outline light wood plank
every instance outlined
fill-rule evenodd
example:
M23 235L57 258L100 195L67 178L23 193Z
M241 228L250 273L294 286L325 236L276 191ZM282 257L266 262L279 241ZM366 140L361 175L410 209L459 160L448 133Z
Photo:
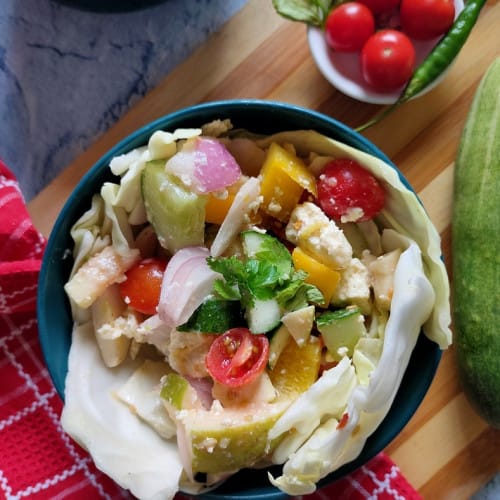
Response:
M436 228L441 234L451 223L452 209L453 172L454 173L453 165L450 165L437 176L422 190L418 193L420 198L426 209L429 216Z
M487 424L473 411L462 393L460 393L398 448L391 451L391 455L402 471L413 485L418 488L422 487L438 471L448 463L450 459L458 454L483 432L487 429ZM419 456L419 464L416 468L414 461Z
M500 471L500 457L498 451L500 447L500 431L489 427L465 448L448 462L445 467L436 472L428 482L420 488L423 498L432 498L436 491L442 491L442 500L465 500L478 491Z

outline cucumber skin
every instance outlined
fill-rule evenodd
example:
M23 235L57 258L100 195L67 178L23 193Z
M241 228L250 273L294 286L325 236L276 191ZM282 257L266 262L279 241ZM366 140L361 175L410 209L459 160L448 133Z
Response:
M200 246L204 244L205 224L205 210L206 198L187 191L174 177L166 173L164 166L165 160L152 160L146 164L141 177L141 192L148 220L152 225L157 235L160 245L172 254L184 247L191 246ZM165 193L162 193L162 184L168 184L170 188L168 205L164 202Z
M452 285L453 303L452 307L458 370L463 389L470 403L480 416L493 427L500 428L500 331L498 323L500 316L500 58L497 58L487 70L478 88L468 115L462 136L455 165L454 201L452 219Z

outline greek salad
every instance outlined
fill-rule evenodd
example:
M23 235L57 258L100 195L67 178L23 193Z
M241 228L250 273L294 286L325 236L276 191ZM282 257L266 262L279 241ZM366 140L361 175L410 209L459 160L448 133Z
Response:
M440 254L440 238L415 195L402 183L395 170L381 160L310 130L292 131L263 136L234 128L228 120L218 120L197 128L154 132L146 145L114 158L109 164L117 182L105 182L88 209L72 227L74 265L65 289L70 300L74 322L62 419L63 428L89 451L99 468L139 498L172 498L178 490L197 493L213 488L241 469L283 464L280 475L268 475L271 483L291 496L311 493L322 478L359 455L366 440L388 413L421 330L444 350L451 343L448 280Z

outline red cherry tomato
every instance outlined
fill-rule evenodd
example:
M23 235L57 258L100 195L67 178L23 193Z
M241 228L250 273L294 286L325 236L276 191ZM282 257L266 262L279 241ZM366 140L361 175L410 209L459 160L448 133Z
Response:
M335 159L328 163L323 169L319 177L317 186L318 192L318 202L323 211L331 218L337 221L353 221L357 222L371 219L383 208L385 201L385 193L383 188L374 176L357 162L349 159Z
M360 50L366 41L375 32L375 21L372 12L363 4L356 2L347 2L333 9L328 15L325 26L325 32L327 44L334 50L341 52L354 52Z
M246 328L233 328L216 338L212 344L206 357L206 367L213 379L220 383L233 388L245 385L255 380L265 369L269 356L269 342L266 336L262 334L253 334Z
M166 266L166 262L159 259L152 258L143 260L127 271L125 281L121 282L119 286L121 294L126 303L132 308L142 313L151 315L155 314L159 300L164 271Z
M419 40L427 40L441 36L447 32L453 24L455 16L455 8L453 0L402 0L400 10L401 29L409 36Z
M362 49L360 58L362 75L365 81L375 89L382 92L387 91L392 91L405 84L414 72L416 58L414 46L408 37L403 33L397 30L389 29L385 29L377 32L368 39Z
M389 13L396 10L401 0L357 0L365 5L372 11L374 15Z

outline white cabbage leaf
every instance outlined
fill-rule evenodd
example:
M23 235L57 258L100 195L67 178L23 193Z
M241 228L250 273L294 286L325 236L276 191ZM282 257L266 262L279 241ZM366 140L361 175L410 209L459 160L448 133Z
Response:
M274 463L282 463L304 443L321 423L322 418L326 415L341 417L347 404L349 398L357 383L355 371L348 357L344 357L336 366L324 372L322 376L305 392L296 399L275 424L268 434L268 439L272 440L284 434L286 435L274 451L273 458Z
M154 132L151 136L148 142L148 149L151 160L162 159L166 160L173 156L177 152L178 148L177 141L180 141L200 136L203 133L201 129L196 128L194 129L177 129L173 132L171 132L160 130Z
M104 221L104 202L100 195L95 194L92 198L91 206L78 220L73 226L70 232L74 244L73 255L73 264L70 279L86 260L91 256L99 252L111 244L111 240L110 235L103 231Z
M115 208L120 207L127 213L128 223L138 225L147 222L146 214L141 193L141 174L146 164L150 159L150 154L147 148L139 148L111 160L110 164L110 168L113 173L121 176L119 187L113 192L114 196L109 199L108 203Z
M65 403L62 414L61 421L64 430L90 453L97 467L110 477L122 487L131 491L133 495L144 500L163 500L173 498L178 489L182 471L182 466L175 440L164 440L151 427L140 419L115 395L126 383L140 365L140 361L134 362L129 361L111 370L103 364L96 344L93 330L90 323L75 327L68 363L68 373L65 384ZM158 384L158 380L151 380L151 385Z
M151 426L162 437L169 439L176 435L176 424L169 416L165 409L160 396L160 382L162 377L172 371L168 364L162 361L145 360L141 366L136 370L123 386L114 393L121 401L130 407L131 411Z

